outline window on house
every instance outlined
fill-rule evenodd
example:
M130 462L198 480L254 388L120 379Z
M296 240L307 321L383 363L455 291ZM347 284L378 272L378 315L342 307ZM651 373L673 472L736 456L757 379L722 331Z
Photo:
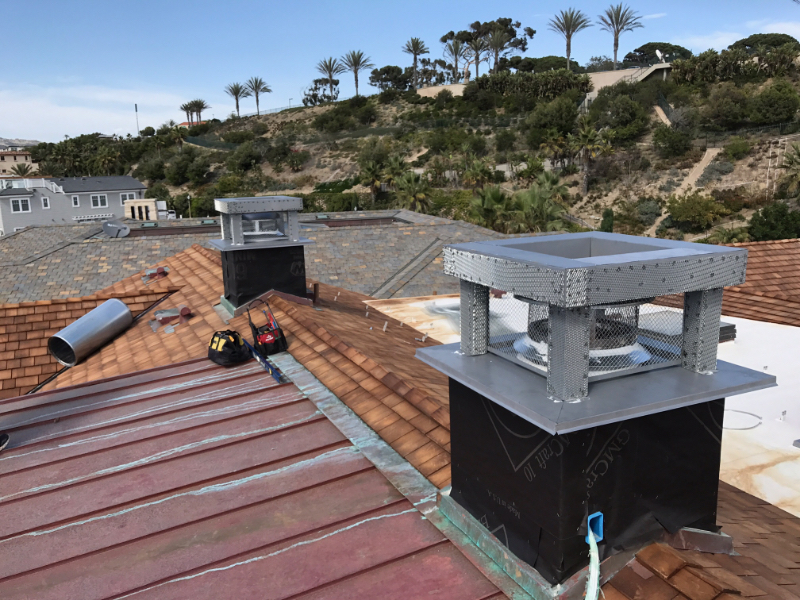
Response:
M50 209L50 205L49 198L47 197L43 197L41 198L42 204L42 208L45 209Z
M125 200L134 200L136 195L132 192L128 192L130 193L121 193L120 196L121 205L125 206L124 205Z
M12 199L11 202L12 213L27 213L31 212L29 200L25 198L19 199Z
M91 195L91 202L92 208L103 208L108 206L107 196L103 194L104 195Z
M76 196L72 196L72 207L79 207L80 205L80 203L79 196L75 195Z

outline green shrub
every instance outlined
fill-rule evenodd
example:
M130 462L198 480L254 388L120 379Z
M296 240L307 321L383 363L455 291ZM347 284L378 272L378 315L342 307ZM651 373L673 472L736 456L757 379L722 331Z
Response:
M355 177L342 180L315 184L314 193L341 193L360 183L359 178Z
M309 152L305 150L290 153L286 161L287 164L291 170L297 172L302 170L304 165L310 160L311 156Z
M551 100L573 90L580 94L584 94L590 92L591 82L587 75L577 74L565 69L546 71L536 73L503 71L496 74L482 76L466 87L474 84L479 90L501 95L516 94L520 93L535 98Z
M441 110L454 101L454 96L450 90L445 89L441 91L436 95L435 100L435 107Z
M641 198L637 206L638 218L643 225L648 227L653 225L662 213L661 207L658 201L653 198L645 197L647 198Z
M211 123L204 123L190 127L187 132L188 136L194 137L198 137L203 135L207 133L211 130Z
M261 155L255 150L253 142L245 142L238 147L229 157L226 162L226 166L229 171L236 173L243 173L258 165L261 159Z
M754 214L751 219L749 229L749 234L754 241L789 239L800 237L800 213L796 211L790 211L785 203L778 201L767 206Z
M733 161L741 159L750 154L751 148L750 143L745 138L739 137L732 137L725 146L724 149L725 154L729 160Z
M151 126L147 126L140 131L140 135L144 137L151 137L156 134L155 133L155 129Z
M777 80L751 100L750 117L755 124L772 124L792 121L800 107L800 98L791 84L784 80Z
M381 104L389 104L396 101L400 98L401 94L397 89L393 88L389 88L384 90L378 94L378 102Z
M163 160L159 158L155 158L150 160L140 163L134 173L135 177L140 180L145 180L151 182L156 182L165 179L165 164Z
M517 137L515 132L510 129L503 129L496 134L495 139L495 147L497 152L507 152L513 150L515 141Z
M598 231L612 233L613 232L614 224L614 211L610 208L606 208L602 214L602 220Z
M220 194L231 194L239 192L242 187L242 178L237 175L230 174L220 177L215 186L217 190Z
M672 196L668 202L668 209L673 222L680 228L694 231L707 229L719 218L730 213L725 207L719 204L710 196L704 196L698 190L679 197Z
M691 137L689 133L675 129L664 124L657 126L653 133L653 144L659 155L663 158L670 158L682 156L688 152L691 147Z
M252 129L252 133L256 136L261 136L269 132L269 128L268 124L262 121L258 121L253 125Z
M703 187L713 181L717 181L721 180L722 176L732 173L734 170L734 165L730 162L723 160L715 160L708 165L700 177L697 181L697 187Z
M239 144L252 140L254 136L253 132L244 130L238 130L236 131L231 131L226 133L222 136L224 141L228 143Z
M147 189L145 193L145 198L154 198L160 200L170 200L170 192L164 184L160 183L156 183Z

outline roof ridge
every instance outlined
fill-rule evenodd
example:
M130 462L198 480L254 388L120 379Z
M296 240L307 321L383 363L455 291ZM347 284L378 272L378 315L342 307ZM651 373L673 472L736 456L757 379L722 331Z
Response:
M767 240L746 242L742 242L727 244L725 245L732 247L744 247L757 246L771 244L779 244L796 243L800 242L800 238L785 238L787 239L773 240Z

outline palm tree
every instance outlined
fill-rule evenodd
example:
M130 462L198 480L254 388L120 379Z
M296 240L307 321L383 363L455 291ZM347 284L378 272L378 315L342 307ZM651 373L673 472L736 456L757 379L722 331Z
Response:
M411 171L409 171L397 181L398 193L403 208L417 212L425 212L430 209L431 201L428 195L430 187L428 181L418 174Z
M582 194L586 195L588 191L589 171L589 167L592 160L600 153L606 151L606 145L603 141L600 135L589 120L585 119L581 124L576 134L569 136L573 152L578 156L581 162L583 177Z
M492 230L505 229L504 224L508 221L507 213L510 197L498 186L490 186L479 190L476 197L472 198L470 205L470 214L476 224Z
M10 169L11 173L19 177L26 177L31 174L33 170L30 164L25 163L18 163Z
M488 60L488 58L482 58L482 54L488 50L487 41L481 37L476 37L467 42L468 54L471 59L470 63L475 64L476 72L476 78L479 78L479 63Z
M617 5L612 5L605 10L603 14L598 16L599 22L601 29L612 33L614 39L613 54L614 70L617 70L618 65L617 56L618 58L619 38L622 33L643 27L643 25L640 21L641 17L630 8L621 3Z
M179 151L182 152L183 140L187 135L187 130L181 127L175 126L170 131L169 136L172 141L176 143L179 147Z
M375 202L377 194L381 187L383 180L383 170L377 162L373 161L370 161L363 164L360 176L361 183L369 187L371 194L373 203Z
M529 190L516 194L515 199L520 223L527 232L543 232L563 229L564 225L562 218L565 213L564 208L552 201L545 191L537 185L533 185Z
M480 188L493 179L493 175L492 171L484 161L476 159L471 161L469 165L465 170L462 176L463 184L470 185L473 189Z
M592 26L590 20L582 11L572 8L565 10L561 10L559 14L552 18L549 23L549 29L561 35L566 40L566 51L567 69L570 70L570 63L572 39L575 34Z
M555 163L560 162L563 164L566 146L564 137L555 129L551 129L547 131L545 139L540 145L541 153L551 161L551 168L555 166Z
M357 50L359 51L350 51L341 58L341 63L354 74L356 95L358 96L359 81L358 77L360 72L376 66L370 62L370 58L364 55L363 51Z
M563 205L565 199L568 195L568 191L567 186L560 181L560 176L556 173L552 171L542 171L537 177L537 184L542 191L550 198L556 202Z
M418 86L417 69L419 56L429 53L429 50L424 42L419 38L413 37L402 47L402 51L413 56L413 85L416 90Z
M225 91L226 93L235 99L236 112L238 118L240 115L239 101L243 98L249 97L253 94L246 86L239 83L233 83L226 86Z
M408 167L403 156L397 155L393 155L388 158L384 171L385 182L390 186L395 187L398 181L404 174L408 172Z
M205 100L200 99L196 99L188 103L192 108L192 112L197 115L197 119L196 123L199 124L202 122L202 112L211 108L211 106L207 104Z
M272 91L269 85L260 77L251 77L246 83L247 90L254 96L257 108L257 115L260 115L259 96L263 93L271 93Z
M329 86L330 96L332 99L334 96L334 81L336 76L346 71L347 70L346 66L342 64L335 58L331 57L322 60L316 65L317 70L327 78Z
M186 120L189 125L193 125L192 112L191 103L188 102L183 104L178 108L182 111L186 114Z
M467 48L463 42L457 39L453 39L453 40L445 44L444 55L447 60L452 62L453 66L453 82L458 82L460 79L459 60L464 59L466 55Z
M505 52L511 40L510 35L503 29L499 27L493 29L486 41L487 47L493 54L494 59L493 72L497 73L498 71L500 55Z

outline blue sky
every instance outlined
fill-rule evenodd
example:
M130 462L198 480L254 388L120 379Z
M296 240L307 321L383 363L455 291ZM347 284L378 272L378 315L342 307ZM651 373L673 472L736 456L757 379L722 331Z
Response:
M33 0L4 3L3 20L16 39L13 52L6 46L7 67L0 74L0 137L17 137L53 141L86 132L135 133L134 103L138 103L140 126L157 125L169 119L185 120L177 106L191 98L204 98L213 108L208 114L224 119L234 108L233 101L222 91L226 84L260 75L274 90L260 101L263 109L299 103L304 89L317 75L314 68L319 59L361 48L376 65L408 65L411 59L399 49L412 36L421 37L431 49L431 57L441 57L440 37L449 30L464 29L470 22L509 16L538 31L527 52L527 56L564 55L564 41L546 28L554 11L573 6L594 17L609 5L609 0L537 3L526 0L510 0L500 3L471 0L406 0L402 2L343 0L336 2L296 0L290 2L230 0L223 2L172 0ZM743 1L672 0L668 2L629 2L644 18L645 27L621 37L620 56L648 41L669 41L699 52L710 47L721 49L736 40L756 32L785 32L800 38L800 6L789 0ZM575 36L572 56L583 65L593 55L612 54L611 35L595 27ZM342 75L341 97L353 95L352 75ZM246 99L242 111L255 111L253 99ZM361 93L373 92L362 73Z

